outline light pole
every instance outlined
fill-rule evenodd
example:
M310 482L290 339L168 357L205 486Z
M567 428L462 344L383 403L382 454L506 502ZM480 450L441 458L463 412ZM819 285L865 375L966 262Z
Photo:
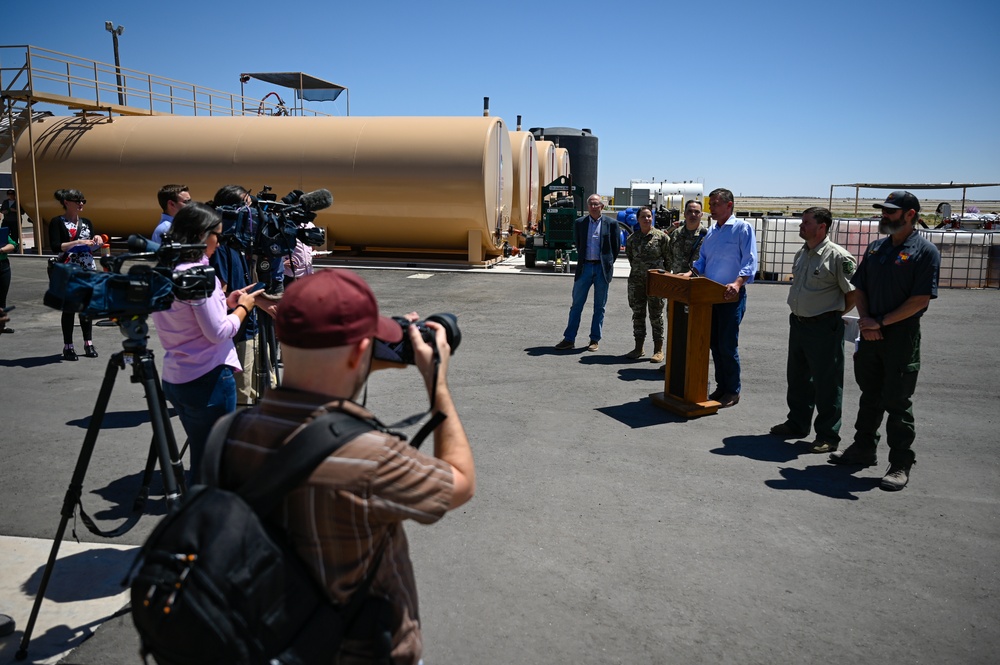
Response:
M124 26L119 25L115 28L112 21L105 21L105 29L112 34L114 51L114 58L116 70L116 79L118 90L119 105L125 106L125 97L120 65L118 41L118 37L124 33Z

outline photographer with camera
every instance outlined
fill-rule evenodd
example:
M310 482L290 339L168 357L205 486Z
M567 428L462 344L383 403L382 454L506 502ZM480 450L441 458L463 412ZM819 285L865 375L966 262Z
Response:
M103 245L103 238L95 233L91 221L81 216L86 200L82 192L76 189L61 189L54 192L54 197L63 206L64 214L51 219L49 230L50 249L59 256L59 262L76 264L87 270L96 271L96 264L92 253ZM64 340L63 359L70 361L78 361L73 342L73 311L63 311L61 321ZM97 358L98 354L92 342L92 322L90 317L81 312L78 317L85 347L85 357Z
M270 462L282 441L296 429L324 412L339 411L377 424L372 414L355 401L361 397L371 369L392 366L374 356L378 342L408 347L402 357L411 357L423 380L434 410L445 417L434 429L434 456L424 454L381 426L342 445L300 487L290 492L274 515L306 565L334 603L347 603L374 569L367 599L387 601L387 613L369 612L367 603L342 643L339 658L331 662L389 662L377 646L380 635L392 637L384 642L393 663L419 663L423 651L415 580L402 521L410 519L429 525L469 500L475 491L475 471L470 444L451 397L446 377L451 351L446 325L430 320L417 327L413 313L403 322L380 316L375 295L361 278L348 270L330 269L299 279L287 289L276 315L277 334L282 345L284 368L281 387L267 390L258 406L239 414L228 433L221 464L222 488L238 488Z
M255 305L255 298L261 291L247 293L245 289L234 290L226 297L217 278L214 291L209 297L192 300L175 299L169 310L152 312L152 317L165 352L162 373L163 393L174 406L186 433L191 451L191 471L197 473L209 431L217 418L236 409L236 386L233 373L243 371L232 340ZM177 271L208 265L210 256L216 251L222 231L222 216L209 206L198 203L190 203L178 211L165 238L174 243L204 245L204 249L187 249L182 251Z

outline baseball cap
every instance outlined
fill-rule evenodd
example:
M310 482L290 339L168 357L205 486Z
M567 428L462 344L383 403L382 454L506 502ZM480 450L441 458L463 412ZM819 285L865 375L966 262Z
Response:
M887 198L884 203L878 204L873 204L873 208L879 209L884 208L895 210L896 209L920 211L920 203L916 196L907 191L898 190L891 193Z
M348 345L369 337L375 337L390 343L399 342L403 335L403 328L391 318L380 316L375 295L365 281L353 272L342 269L326 269L297 280L285 290L276 314L276 332L280 343L293 347L307 349L327 348Z

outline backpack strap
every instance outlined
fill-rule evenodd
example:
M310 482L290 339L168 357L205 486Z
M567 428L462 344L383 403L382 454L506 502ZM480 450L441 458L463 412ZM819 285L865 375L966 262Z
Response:
M328 411L297 427L289 434L266 464L238 489L237 493L262 517L268 515L280 502L286 494L306 480L320 463L343 445L363 433L378 428L377 424L341 411ZM227 436L242 411L237 411L220 418L213 427L207 441L203 459L200 481L205 485L219 486L222 453Z

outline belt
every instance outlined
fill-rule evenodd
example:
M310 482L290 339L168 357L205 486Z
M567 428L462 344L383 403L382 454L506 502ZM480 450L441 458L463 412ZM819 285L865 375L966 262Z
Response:
M844 312L835 310L833 311L829 311L819 315L811 317L804 317L793 314L792 315L795 319L802 323L807 323L814 322L834 317L842 317Z

